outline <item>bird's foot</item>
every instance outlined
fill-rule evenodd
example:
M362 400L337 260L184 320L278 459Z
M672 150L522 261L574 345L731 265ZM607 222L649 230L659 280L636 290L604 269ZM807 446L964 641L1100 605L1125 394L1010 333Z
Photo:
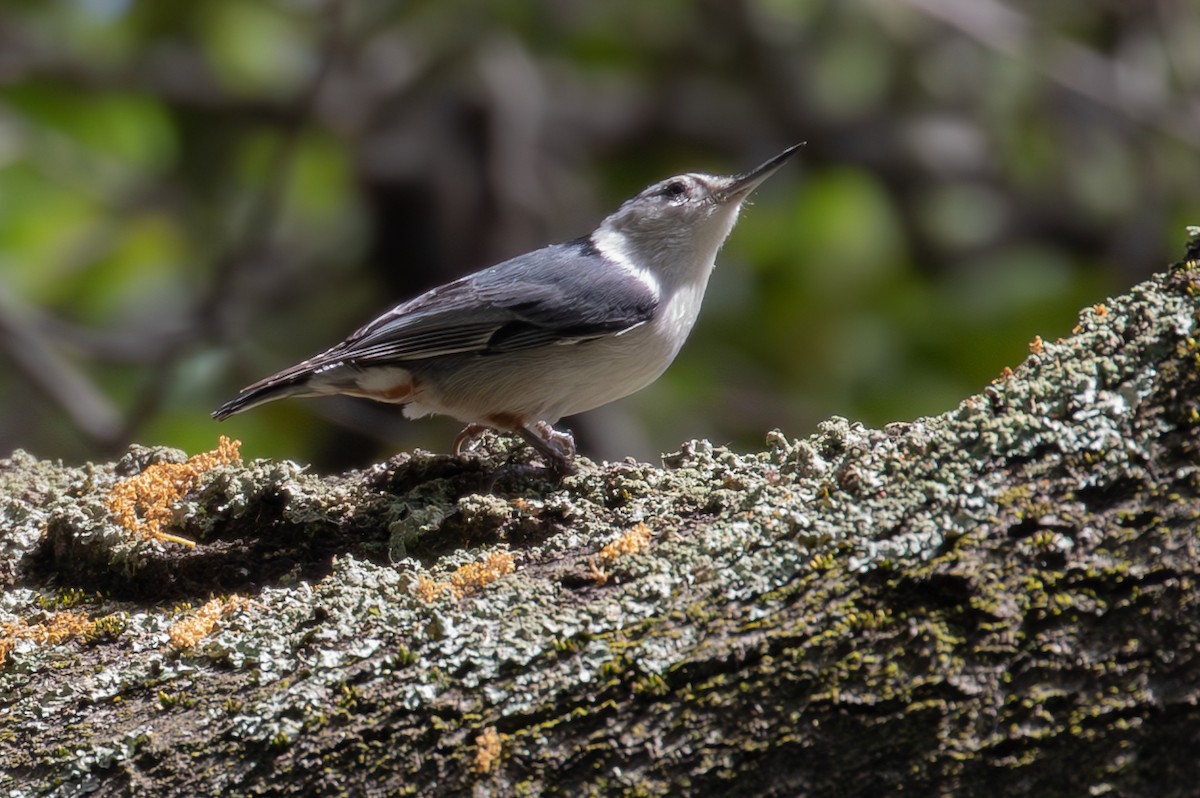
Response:
M576 449L574 439L570 433L556 430L549 424L542 420L527 426L518 427L514 431L540 454L546 466L510 463L497 469L489 480L487 488L490 492L500 480L545 475L557 479L578 472L573 462ZM485 425L470 423L455 438L452 451L456 457L473 450L482 435L493 428Z
M550 424L543 421L535 422L534 429L535 433L554 447L566 458L573 459L576 453L576 445L572 434L568 431L560 431L553 428Z
M561 477L576 473L577 470L573 462L576 450L574 439L570 433L556 430L548 423L540 421L529 427L522 427L517 430L518 434L546 460L548 468L556 476Z

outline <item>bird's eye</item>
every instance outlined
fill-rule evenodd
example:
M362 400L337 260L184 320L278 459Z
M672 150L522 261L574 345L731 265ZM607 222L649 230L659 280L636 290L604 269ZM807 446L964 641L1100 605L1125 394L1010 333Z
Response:
M662 195L672 198L677 198L683 196L687 193L687 185L682 181L676 180L668 183L662 190Z

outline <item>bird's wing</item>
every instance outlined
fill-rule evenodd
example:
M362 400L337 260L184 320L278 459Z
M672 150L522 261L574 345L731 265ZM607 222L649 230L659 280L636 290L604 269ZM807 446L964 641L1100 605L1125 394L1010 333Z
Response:
M278 380L345 364L361 365L420 360L441 356L467 353L488 354L561 344L568 344L624 332L650 320L658 302L657 288L600 254L585 240L546 247L432 290L385 313L331 349L269 379Z

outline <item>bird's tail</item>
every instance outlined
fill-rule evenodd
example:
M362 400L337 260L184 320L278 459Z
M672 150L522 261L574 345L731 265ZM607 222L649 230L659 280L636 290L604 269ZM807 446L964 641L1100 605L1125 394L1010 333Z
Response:
M244 388L239 396L227 402L211 414L215 420L223 420L238 413L275 400L288 397L312 395L313 391L304 381L290 380L268 380Z

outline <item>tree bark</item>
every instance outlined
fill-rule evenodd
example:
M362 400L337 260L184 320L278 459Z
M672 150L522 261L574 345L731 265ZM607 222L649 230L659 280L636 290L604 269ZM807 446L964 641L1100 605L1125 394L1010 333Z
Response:
M835 417L800 441L772 432L762 453L736 454L699 440L664 458L665 468L635 463L591 464L557 484L520 465L529 456L517 442L491 435L472 456L407 453L366 471L316 477L285 461L211 467L174 507L172 532L198 541L196 548L142 539L117 523L107 501L113 486L157 463L183 463L182 452L136 448L116 463L70 467L17 453L0 463L0 652L0 788L5 794L306 795L885 795L1195 795L1200 778L1200 595L1196 554L1200 488L1200 345L1194 337L1200 304L1200 248L1194 243L1183 262L1121 297L1084 311L1071 338L1033 343L1028 360L946 414L874 430Z

